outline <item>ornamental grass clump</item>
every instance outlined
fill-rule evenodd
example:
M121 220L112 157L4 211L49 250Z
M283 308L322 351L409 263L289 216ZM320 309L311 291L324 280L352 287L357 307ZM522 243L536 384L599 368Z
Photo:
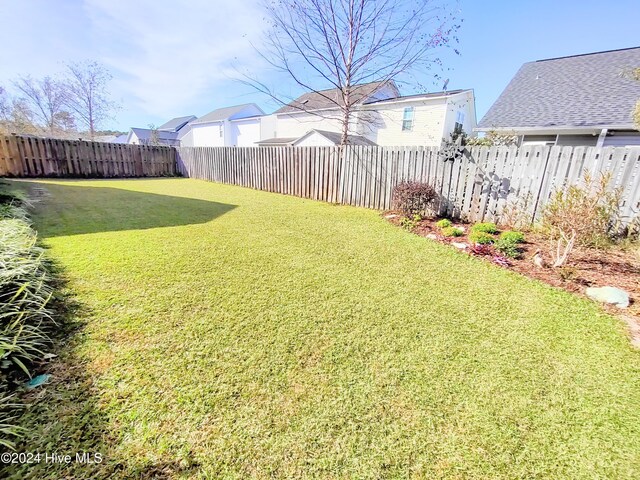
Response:
M49 333L55 325L52 311L49 307L53 292L52 281L44 255L44 251L37 243L37 235L27 221L27 213L20 198L11 195L0 185L1 216L0 221L0 432L0 445L10 448L14 447L11 438L19 434L19 429L11 423L16 415L18 406L13 400L12 390L16 384L31 376L33 363L43 358L51 344Z

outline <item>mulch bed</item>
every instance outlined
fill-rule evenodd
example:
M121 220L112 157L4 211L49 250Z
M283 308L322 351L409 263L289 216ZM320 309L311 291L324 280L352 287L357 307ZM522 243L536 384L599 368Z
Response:
M539 249L547 265L551 263L551 244L544 236L533 232L525 232L526 242L520 245L522 253L519 259L508 259L508 267L499 261L501 266L577 294L585 296L585 288L592 287L613 286L624 290L630 295L631 303L627 310L607 305L603 306L608 312L620 317L628 324L632 341L635 345L640 346L640 257L637 252L614 246L603 249L598 249L576 246L572 252L567 266L560 268L545 267L541 268L534 264L533 256ZM452 246L463 254L472 254L467 236L472 225L462 222L454 222L454 226L463 228L465 235L452 238L443 237L435 224L439 219L422 219L412 231L416 234L444 244L467 244L467 248L463 249ZM391 223L400 227L403 216L397 212L389 211L383 213L383 217ZM479 255L483 259L496 263L492 255ZM499 256L499 252L494 253Z

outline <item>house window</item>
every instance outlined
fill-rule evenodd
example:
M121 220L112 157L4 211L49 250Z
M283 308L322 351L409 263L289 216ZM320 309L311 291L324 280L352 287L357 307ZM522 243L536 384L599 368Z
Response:
M408 107L404 108L403 116L402 129L404 131L410 131L413 129L414 117L414 108L412 107Z
M454 134L458 135L462 133L463 132L463 128L465 117L465 116L464 112L460 111L458 111L456 116L456 120L454 128Z

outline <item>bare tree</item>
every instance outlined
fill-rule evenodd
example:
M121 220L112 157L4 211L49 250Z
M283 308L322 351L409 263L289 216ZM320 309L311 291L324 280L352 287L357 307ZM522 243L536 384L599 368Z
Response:
M147 144L151 146L157 146L162 145L157 127L153 124L149 124L148 126L150 130L150 132L149 139Z
M88 131L91 139L93 140L98 129L102 123L113 115L118 106L110 98L107 86L112 77L104 66L96 62L84 62L67 65L67 76L65 80L65 93L64 104L71 110L78 120Z
M51 77L47 76L41 79L34 79L28 76L18 78L14 83L14 86L23 97L24 103L21 105L24 112L28 109L29 113L33 115L42 128L47 131L50 135L55 135L57 130L57 119L60 114L65 108L65 97L64 90L61 83Z
M271 25L266 35L265 46L258 51L270 65L294 80L298 85L317 95L339 112L338 119L341 126L341 144L347 144L352 117L364 94L364 84L377 83L376 89L383 89L390 81L422 74L431 66L440 62L433 55L437 48L446 45L452 40L457 27L454 16L447 12L446 5L435 0L275 0L265 5ZM246 82L283 105L290 103L264 84L246 75ZM289 104L298 110L318 115L311 105ZM366 95L374 95L377 91L372 91L368 85Z

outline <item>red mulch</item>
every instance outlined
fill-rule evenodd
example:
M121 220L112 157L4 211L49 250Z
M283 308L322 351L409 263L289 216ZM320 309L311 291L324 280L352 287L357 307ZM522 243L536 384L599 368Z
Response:
M533 263L532 258L536 251L540 250L546 264L551 263L551 243L540 234L525 232L526 243L521 244L522 254L519 259L508 259L509 267L505 267L525 275L577 294L584 296L586 287L614 286L625 290L631 298L631 305L625 310L613 306L603 305L607 311L621 318L628 324L632 341L635 345L640 346L640 257L638 253L614 246L603 249L597 249L582 247L575 247L571 254L567 266L562 268L539 268ZM454 222L454 226L464 228L465 235L453 238L443 238L435 224L438 219L424 219L413 229L413 233L444 243L462 243L470 245L467 234L471 225L461 222ZM398 227L403 217L396 212L390 211L383 214L384 218ZM462 250L452 246L462 253L471 254L469 248ZM488 261L493 261L493 256L483 256ZM499 251L494 254L500 255Z

